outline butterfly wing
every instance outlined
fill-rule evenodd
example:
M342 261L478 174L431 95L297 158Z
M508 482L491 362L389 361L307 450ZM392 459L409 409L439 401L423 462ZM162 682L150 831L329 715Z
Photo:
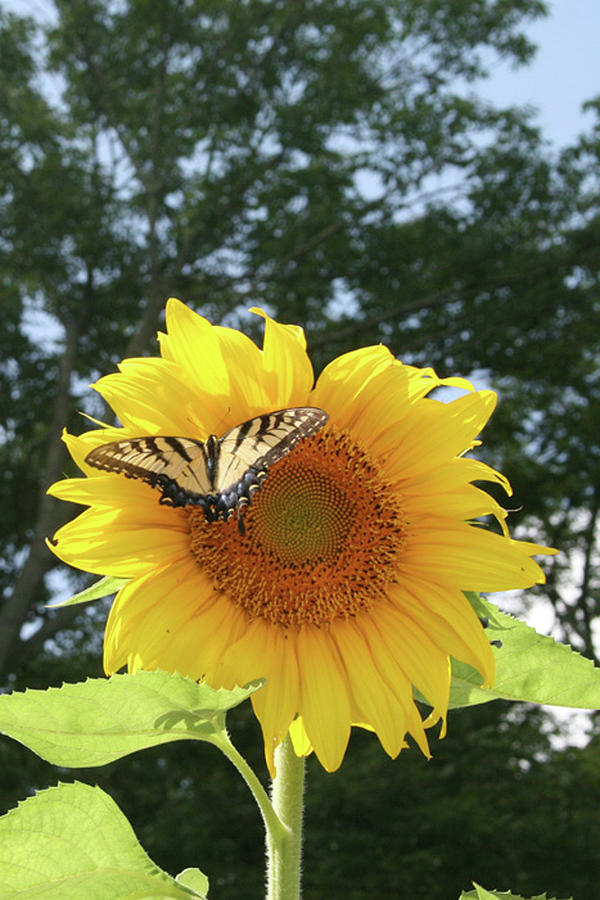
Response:
M90 452L85 459L88 464L104 471L121 473L130 478L139 479L162 491L160 503L172 506L196 505L203 508L208 520L228 519L237 508L239 527L243 534L241 511L250 501L252 493L258 489L267 475L269 467L289 453L300 441L318 431L328 420L328 414L319 408L301 407L285 409L256 417L233 428L219 440L213 435L205 442L183 437L153 436L126 439L101 445Z
M218 468L215 478L216 491L227 493L236 487L239 482L243 482L248 472L262 480L266 475L269 467L284 457L302 440L316 433L328 420L328 414L321 409L312 407L301 407L284 409L256 417L232 429L223 436L220 442L220 452Z
M179 507L204 496L213 489L207 472L206 449L204 442L182 437L148 436L117 441L98 446L87 455L86 460L88 464L104 471L122 473L127 477L141 480L161 490L164 494L160 502Z

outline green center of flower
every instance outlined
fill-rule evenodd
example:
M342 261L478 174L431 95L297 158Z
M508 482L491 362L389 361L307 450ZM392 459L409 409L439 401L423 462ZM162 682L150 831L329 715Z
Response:
M347 435L327 429L304 441L273 468L244 515L246 534L240 535L234 518L227 523L207 523L201 510L189 511L191 548L199 566L209 575L217 591L226 593L233 603L242 607L251 618L262 617L278 625L328 624L340 617L354 616L385 596L385 586L396 578L397 555L403 543L404 525L398 502L383 483L376 467Z
M287 565L302 565L308 561L314 563L335 558L341 553L347 533L346 523L352 515L354 505L351 498L333 481L324 473L312 470L302 464L296 464L287 474L285 490L281 490L277 477L265 484L260 501L256 505L253 518L254 537L263 552L276 555L280 562Z

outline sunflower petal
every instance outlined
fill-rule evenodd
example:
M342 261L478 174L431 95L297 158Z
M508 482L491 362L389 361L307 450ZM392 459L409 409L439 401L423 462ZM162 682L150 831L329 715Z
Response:
M302 329L294 325L281 325L271 318L260 308L254 307L249 310L265 319L265 329L263 349L263 366L262 379L273 410L306 405L308 396L313 386L314 376L312 365L306 351L306 341Z
M300 680L300 701L306 734L324 768L328 771L334 771L341 763L350 735L351 716L349 690L342 661L327 635L317 628L307 626L298 631L298 665ZM327 715L322 714L327 709Z

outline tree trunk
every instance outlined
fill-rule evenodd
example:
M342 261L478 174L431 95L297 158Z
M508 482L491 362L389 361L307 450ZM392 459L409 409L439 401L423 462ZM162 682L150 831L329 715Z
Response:
M64 467L64 447L58 437L71 412L70 381L77 353L77 344L81 327L81 318L66 325L65 350L60 362L57 390L55 398L45 467L41 475L36 524L27 556L16 579L13 592L6 600L0 613L0 672L6 675L10 667L10 661L20 642L20 631L35 600L45 574L52 564L49 552L44 542L68 516L64 506L45 493L49 485L59 479Z

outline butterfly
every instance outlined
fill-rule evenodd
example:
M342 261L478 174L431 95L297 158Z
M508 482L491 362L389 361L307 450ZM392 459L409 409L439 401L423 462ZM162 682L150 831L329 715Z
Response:
M246 533L242 513L268 474L269 467L287 455L302 440L312 435L325 425L329 417L322 409L310 407L284 409L258 416L234 427L219 438L213 434L205 441L185 437L149 436L125 439L100 445L87 454L85 461L93 467L143 481L162 492L159 503L173 507L200 506L209 522L228 521L236 511L240 534Z

